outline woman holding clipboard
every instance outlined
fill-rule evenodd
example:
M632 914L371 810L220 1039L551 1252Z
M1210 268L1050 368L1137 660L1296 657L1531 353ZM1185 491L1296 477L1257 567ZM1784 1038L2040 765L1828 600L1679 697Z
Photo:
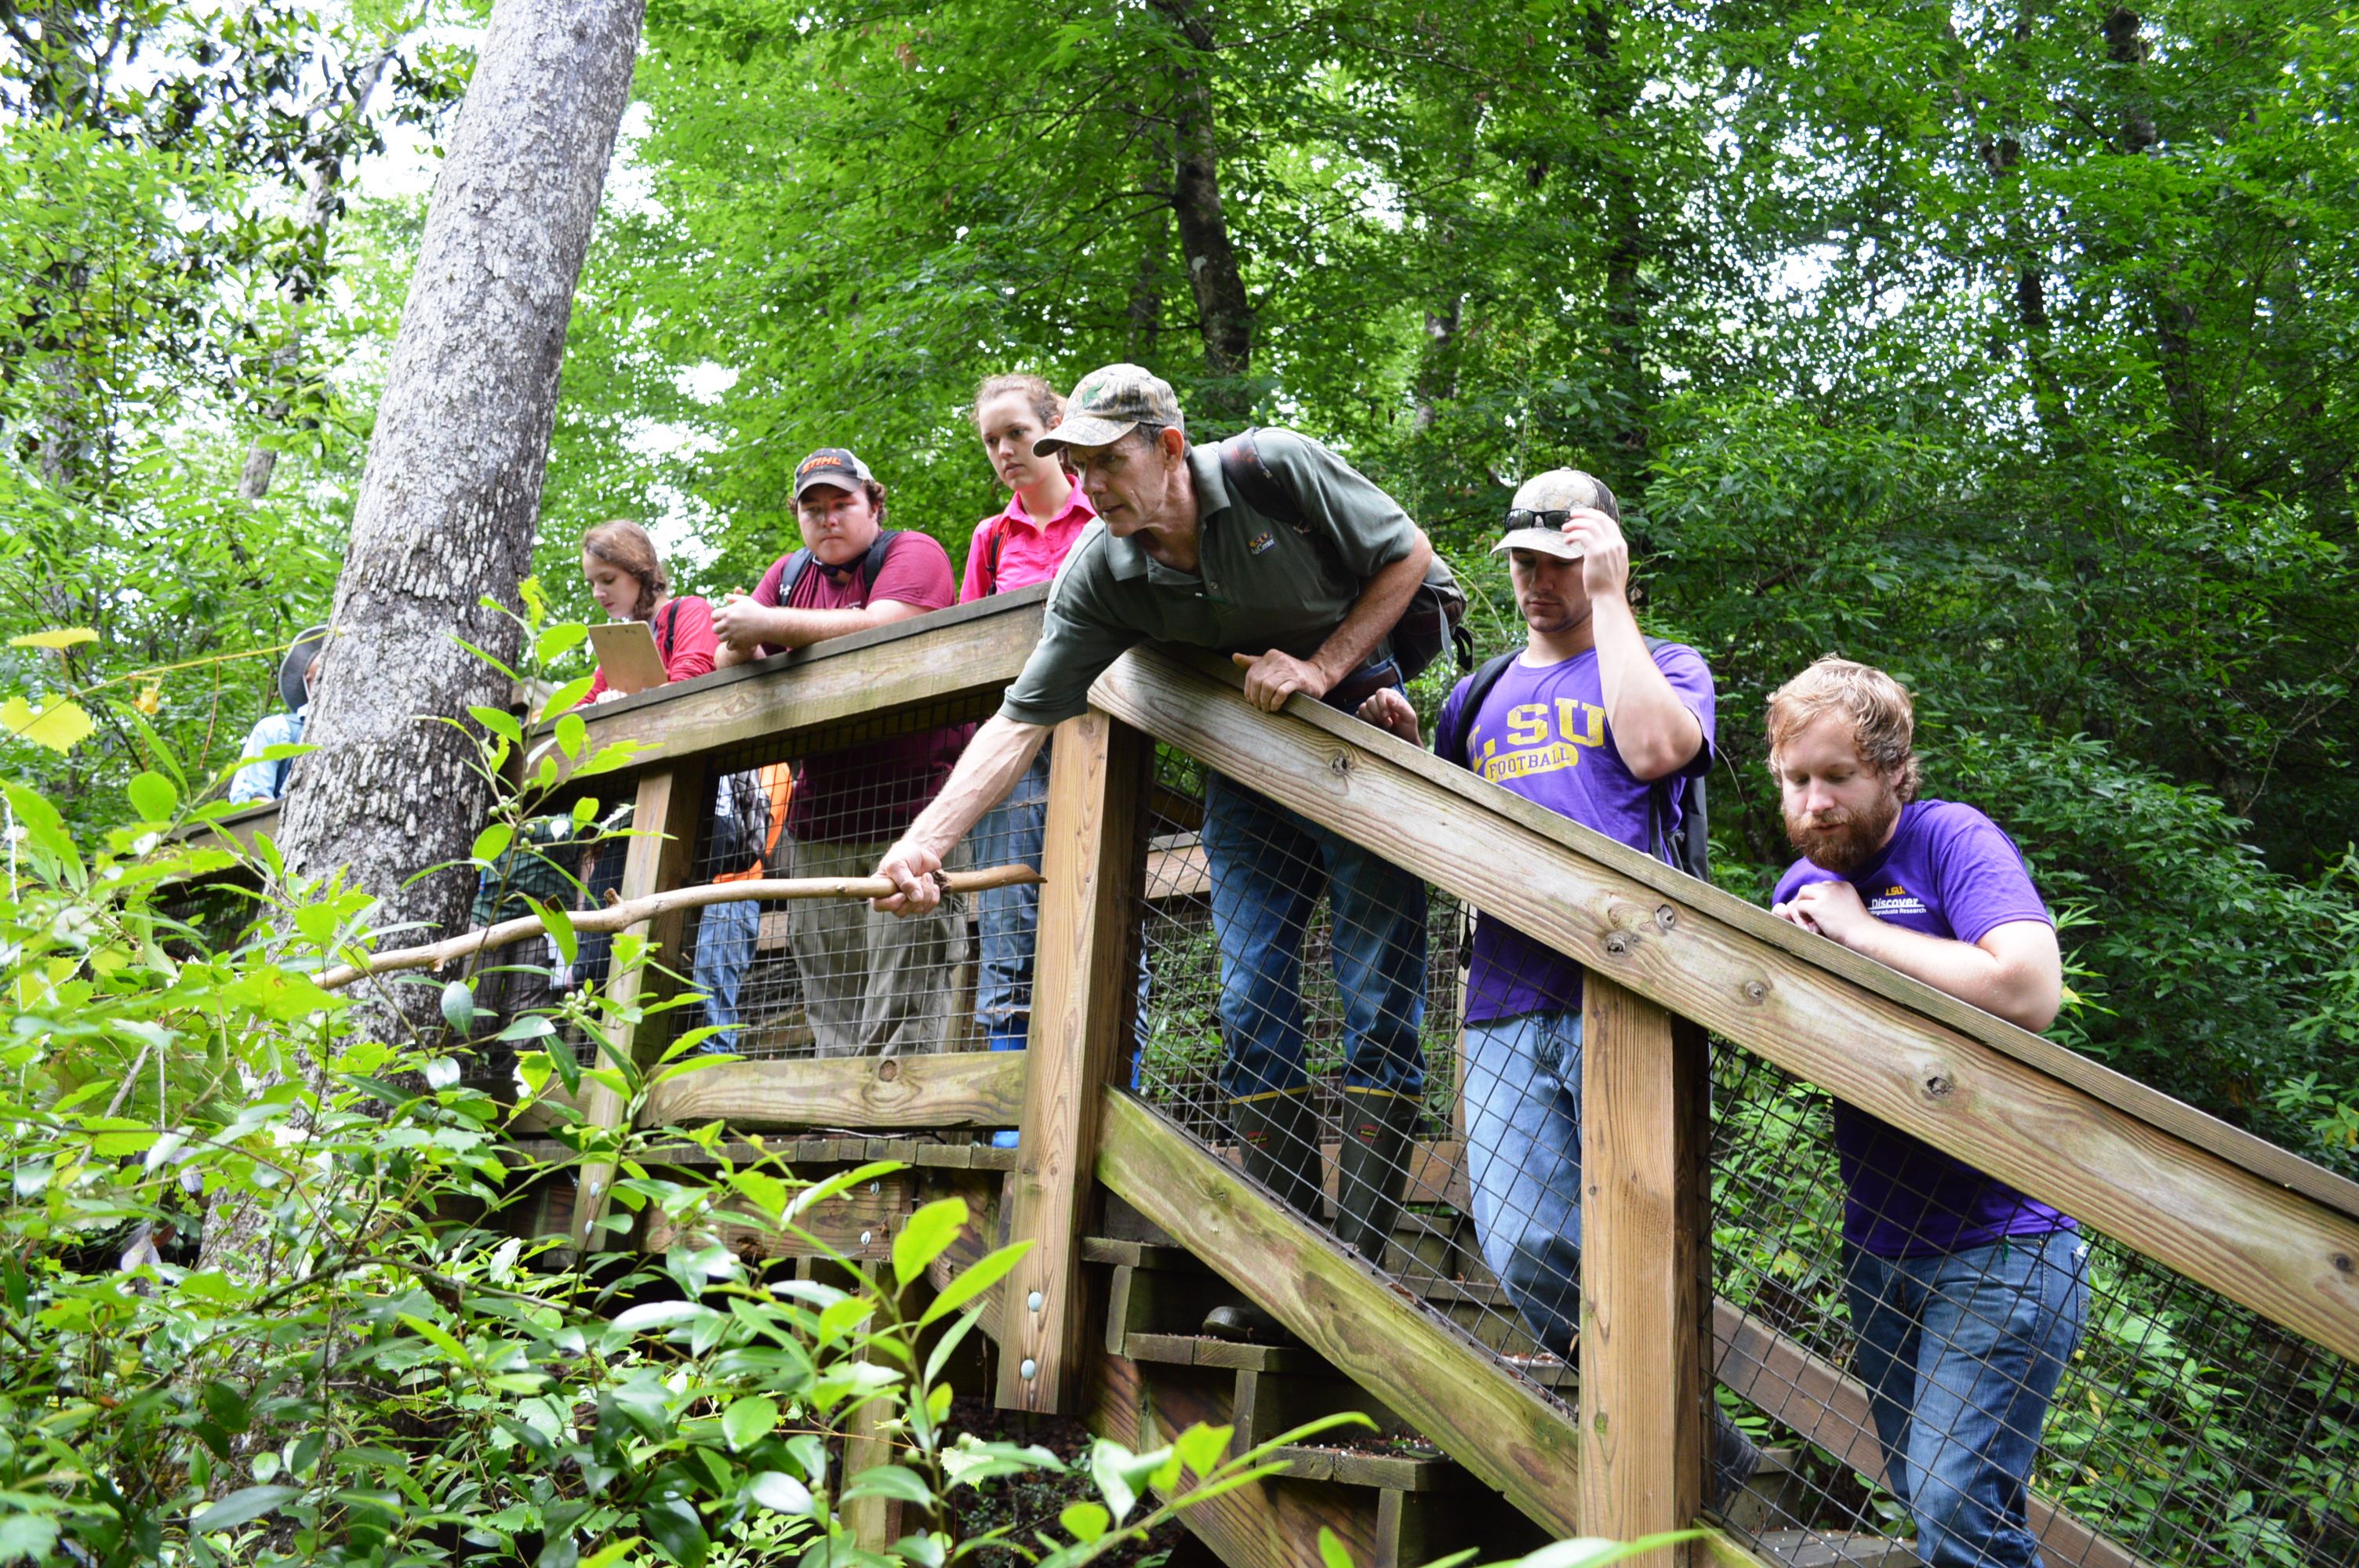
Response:
M611 682L603 657L583 705L636 694L653 686L693 678L713 670L717 643L710 606L701 596L671 596L669 579L647 532L634 521L614 520L590 528L582 540L582 569L593 597L614 622L643 622L651 633L662 676L656 679L654 666L626 672L620 667Z

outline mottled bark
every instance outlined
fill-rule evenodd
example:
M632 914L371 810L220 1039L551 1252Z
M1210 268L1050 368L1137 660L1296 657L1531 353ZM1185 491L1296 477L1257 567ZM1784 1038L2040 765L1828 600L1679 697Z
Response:
M1596 181L1603 201L1603 342L1615 404L1612 438L1625 486L1642 485L1651 455L1658 392L1646 361L1651 286L1646 271L1649 250L1646 211L1626 138L1640 84L1617 48L1615 10L1601 4L1587 11L1582 42L1595 79L1594 100L1601 132Z
M1195 300L1209 384L1199 395L1198 406L1212 426L1234 428L1248 417L1254 325L1252 307L1225 220L1220 182L1217 116L1210 79L1216 41L1209 27L1181 0L1155 0L1156 7L1172 19L1201 64L1189 63L1175 71L1172 100L1173 206L1181 250Z
M1154 366L1159 354L1165 292L1165 262L1170 248L1171 203L1169 191L1163 191L1145 218L1138 262L1126 309L1128 361L1145 365ZM1168 175L1170 168L1168 125L1141 121L1139 138L1148 149L1159 174Z
M373 439L331 621L338 630L305 740L321 748L294 765L279 840L292 871L314 876L342 867L383 900L384 918L448 928L464 914L472 880L462 869L403 884L421 866L463 859L488 805L487 786L466 768L473 753L462 735L429 718L506 701L506 680L458 644L459 637L510 657L518 642L512 622L477 603L484 595L511 603L529 562L570 311L631 78L644 0L498 0L436 188Z

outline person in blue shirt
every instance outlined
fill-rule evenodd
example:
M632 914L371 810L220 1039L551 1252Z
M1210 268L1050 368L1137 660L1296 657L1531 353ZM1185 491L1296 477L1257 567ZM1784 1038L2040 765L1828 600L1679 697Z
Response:
M310 699L322 666L330 628L321 624L305 631L285 653L278 674L278 688L287 711L266 715L253 726L240 753L242 764L233 777L228 797L232 803L245 804L277 800L283 795L293 758L262 760L263 753L271 747L301 743Z

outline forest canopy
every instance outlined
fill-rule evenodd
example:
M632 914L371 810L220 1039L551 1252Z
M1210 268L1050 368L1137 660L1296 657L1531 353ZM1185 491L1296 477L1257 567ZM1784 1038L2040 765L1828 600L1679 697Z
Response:
M1898 672L1919 693L1932 790L1978 803L2017 835L2066 927L2078 997L2065 1036L2121 1068L2348 1171L2359 1158L2359 866L2351 860L2359 618L2352 458L2359 429L2359 26L2349 13L2286 0L1997 6L1155 1L1078 5L658 0L570 337L537 559L550 600L581 613L580 532L614 515L653 524L687 589L741 589L796 541L788 469L815 445L852 446L890 490L891 524L935 534L960 560L975 523L1005 502L966 416L983 375L1032 369L1061 385L1110 359L1146 362L1180 386L1196 437L1277 423L1326 439L1403 500L1474 587L1484 643L1503 645L1513 614L1485 547L1516 481L1560 463L1597 472L1624 498L1650 630L1694 643L1718 677L1725 766L1712 781L1718 878L1757 895L1786 850L1760 753L1761 699L1810 658L1835 650ZM0 653L6 773L47 791L79 827L111 826L153 735L197 765L223 764L275 687L276 649L326 614L439 146L484 17L472 5L228 7L149 0L0 10L0 535L8 636L86 626L93 641ZM38 720L71 695L99 730L65 752Z

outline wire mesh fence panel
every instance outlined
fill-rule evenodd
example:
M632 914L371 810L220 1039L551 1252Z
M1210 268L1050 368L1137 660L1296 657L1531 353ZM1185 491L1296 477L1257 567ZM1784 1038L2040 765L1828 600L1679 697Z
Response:
M2332 1568L2359 1564L2359 1369L2085 1227L2070 1227L1962 1165L1843 1108L1749 1053L1723 1044L1715 1049L1714 1260L1723 1377L1744 1392L1721 1396L1735 1418L1778 1454L1778 1479L1749 1522L1760 1529L1914 1540L1930 1561L2057 1565L2263 1563Z
M932 914L906 920L873 911L864 899L841 898L715 904L691 914L675 967L702 1000L682 1024L709 1023L723 1031L701 1047L755 1059L924 1054L981 1047L985 1030L977 1016L979 937L976 897L952 893ZM698 882L774 877L864 879L942 784L972 731L975 708L971 703L875 716L835 730L788 757L756 743L713 758L691 874ZM1024 846L1005 833L960 846L945 868L1008 863ZM1037 841L1022 862L1037 865Z
M1549 1088L1495 1062L1468 1067L1462 1016L1468 912L1387 862L1168 751L1159 755L1140 916L1147 972L1137 1081L1143 1096L1190 1133L1238 1163L1290 1207L1320 1223L1521 1375L1547 1390L1570 1387L1563 1357L1577 1322L1577 1252L1570 1243L1518 1259L1514 1240L1557 1232L1552 1206L1576 1203L1577 1171L1506 1114ZM1469 1170L1490 1178L1482 1224Z

